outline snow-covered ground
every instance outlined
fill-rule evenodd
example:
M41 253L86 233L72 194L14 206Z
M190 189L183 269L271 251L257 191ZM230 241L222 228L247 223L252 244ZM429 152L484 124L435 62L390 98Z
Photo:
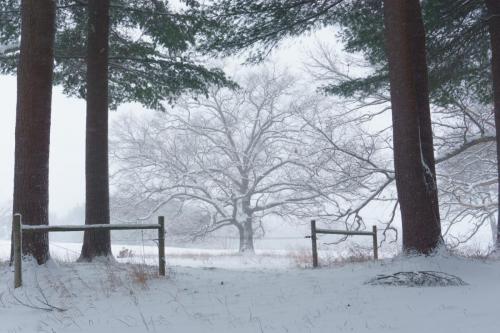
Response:
M156 278L156 267L122 263L97 263L87 264L50 261L47 265L40 266L24 263L24 287L14 290L12 286L13 274L6 262L0 263L0 332L135 332L394 332L495 332L498 325L497 303L500 293L500 262L491 260L471 260L441 255L429 258L387 259L382 261L340 265L315 270L297 268L298 259L290 258L285 252L263 253L259 256L239 256L218 251L196 250L167 249L171 253L168 278ZM428 270L441 271L461 277L469 285L458 287L403 287L371 286L363 283L376 275L415 270ZM75 258L62 249L52 246L53 256ZM5 260L7 242L0 243L0 252ZM73 249L76 256L79 244L75 244ZM146 260L154 261L153 256L146 256ZM139 255L131 258L140 262Z

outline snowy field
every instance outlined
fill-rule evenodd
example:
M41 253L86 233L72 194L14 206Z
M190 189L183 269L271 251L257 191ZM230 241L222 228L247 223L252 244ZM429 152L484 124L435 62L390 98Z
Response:
M500 292L500 262L491 260L472 260L441 255L430 258L388 259L377 262L336 265L315 270L300 268L300 256L286 251L263 252L255 256L238 256L232 252L167 248L168 260L168 278L156 278L157 267L123 262L128 260L139 262L155 262L154 249L129 248L137 254L131 258L118 259L116 263L79 264L66 262L75 258L80 244L51 244L53 255L64 261L51 260L47 265L39 267L26 262L23 273L24 286L13 291L13 271L4 261L0 262L0 318L2 333L33 332L135 332L407 332L494 332L498 324L498 312L496 306ZM441 271L461 277L469 285L458 287L397 287L365 285L366 281L378 275L415 270ZM8 243L4 242L0 244L1 261L6 259ZM113 253L118 254L122 246L116 246Z

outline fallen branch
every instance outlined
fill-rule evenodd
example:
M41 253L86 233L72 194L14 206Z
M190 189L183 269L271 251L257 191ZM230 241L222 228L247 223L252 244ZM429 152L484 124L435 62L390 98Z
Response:
M380 275L366 282L365 284L376 285L401 286L415 287L419 286L422 287L443 286L441 287L450 286L463 286L468 284L457 276L442 272L432 271L411 271L409 272L399 272L388 275Z

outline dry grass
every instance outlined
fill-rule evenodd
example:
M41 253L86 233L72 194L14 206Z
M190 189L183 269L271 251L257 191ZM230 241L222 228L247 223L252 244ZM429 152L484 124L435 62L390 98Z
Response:
M374 260L373 255L364 253L358 253L354 254L343 255L333 258L328 261L329 265L342 265L354 263L358 263L369 262Z
M355 247L351 247L343 253L331 253L319 252L319 266L325 267L338 266L355 263L359 263L373 261L373 254L368 250ZM312 254L310 249L305 249L290 251L289 255L297 268L308 268L312 267Z
M311 250L307 249L299 249L301 250L296 250L290 251L289 255L291 258L296 267L301 268L308 268L312 267L312 255Z
M468 259L483 260L494 259L497 255L494 248L492 247L485 249L477 245L470 245L472 246L460 247L462 248L448 249L450 254L459 257Z
M140 286L144 289L148 289L148 282L153 279L156 279L158 276L157 268L155 267L143 264L131 264L130 266L129 273L132 281Z

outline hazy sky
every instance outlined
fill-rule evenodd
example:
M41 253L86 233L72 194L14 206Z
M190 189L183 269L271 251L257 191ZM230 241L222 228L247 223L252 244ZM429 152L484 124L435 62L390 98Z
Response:
M62 215L75 206L83 204L85 195L84 169L85 123L85 101L64 96L60 87L55 87L53 92L50 164L50 212ZM0 205L11 200L13 189L14 132L15 128L16 78L12 76L0 76L1 115L0 122ZM274 54L275 61L282 66L300 67L307 50L311 48L317 40L333 42L335 33L329 29L324 29L317 33L307 37L286 42L280 50ZM135 111L142 108L137 105L126 105L119 108L118 112L111 112L110 125L120 113ZM230 67L237 67L237 62Z
M66 98L59 89L55 88L53 98L50 167L50 210L59 212L66 211L79 202L83 202L84 194L84 148L85 104L82 100ZM1 158L0 167L0 202L11 200L13 188L14 133L15 129L16 83L16 78L11 76L0 76L0 88L2 99L2 111L0 127L0 154Z

